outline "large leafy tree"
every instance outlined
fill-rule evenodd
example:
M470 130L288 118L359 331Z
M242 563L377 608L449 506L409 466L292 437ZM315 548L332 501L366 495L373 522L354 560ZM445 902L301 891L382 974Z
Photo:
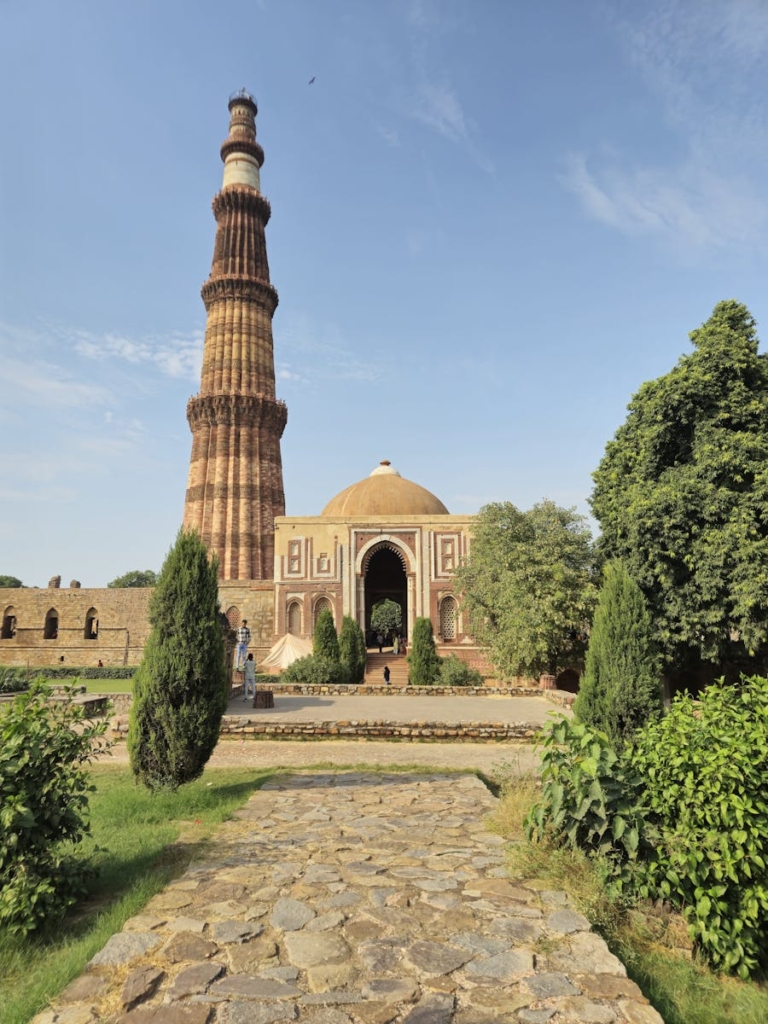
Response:
M608 557L620 557L644 592L654 620L657 639L670 666L679 669L699 659L717 666L765 663L768 634L768 359L759 353L754 319L743 305L731 300L719 303L708 321L690 335L694 348L668 374L644 384L631 401L627 419L610 442L594 477L593 509L602 529L601 546Z
M14 576L8 575L0 575L0 588L23 588L23 585L22 581Z
M116 578L107 584L107 588L143 588L155 586L158 578L157 573L151 570L132 570L121 576Z
M198 533L181 531L166 559L150 600L149 617L152 629L133 682L134 696L129 724L128 745L132 770L137 779L153 790L173 789L200 776L218 740L222 716L227 704L229 685L226 669L223 636L219 618L217 560L210 558Z
M469 557L456 571L456 588L462 595L476 639L487 648L492 663L502 678L521 676L537 678L543 672L555 673L583 653L582 638L595 601L592 537L583 517L546 499L524 513L508 502L490 504L481 509L473 525Z
M385 635L402 627L402 610L399 604L391 599L386 598L373 605L370 622L372 629Z
M606 732L614 743L621 743L640 727L662 714L663 702L659 657L653 638L653 624L642 592L619 559L605 565L603 585L600 591L591 630L585 668L574 710L580 720L591 727Z

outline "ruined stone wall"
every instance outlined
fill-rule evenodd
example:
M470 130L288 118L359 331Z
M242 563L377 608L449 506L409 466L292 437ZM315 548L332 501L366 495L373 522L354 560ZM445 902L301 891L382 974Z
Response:
M0 638L0 664L16 666L42 666L71 665L79 667L96 667L100 659L105 667L139 665L150 629L147 611L152 588L0 588L0 625L13 615L16 635ZM252 635L251 648L260 661L272 646L274 635L274 589L271 583L247 582L240 584L220 584L219 599L222 611L234 610L237 626L242 618L248 618ZM46 637L46 618L55 611L58 625L55 636ZM93 611L98 624L95 638L86 638L86 627Z
M227 615L231 628L237 628L243 619L247 619L252 638L249 650L253 651L257 663L261 662L274 643L274 616L275 604L273 583L265 581L219 581L219 602L223 613Z
M15 618L15 635L0 637L0 664L13 665L49 666L64 664L82 667L96 667L100 659L105 667L139 664L149 631L148 606L151 588L0 588L0 613L5 633L10 632L8 619ZM95 619L95 637L87 636L89 619ZM50 628L54 612L57 624L55 631ZM53 635L46 636L46 619L49 623L48 633Z

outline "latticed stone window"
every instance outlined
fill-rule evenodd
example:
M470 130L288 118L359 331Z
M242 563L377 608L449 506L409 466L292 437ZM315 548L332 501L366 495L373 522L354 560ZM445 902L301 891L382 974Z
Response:
M321 598L315 603L314 616L314 624L316 626L319 615L324 611L332 611L331 604L327 598Z
M440 621L442 637L444 641L450 641L455 639L456 633L456 601L451 597L446 597L441 604L441 616Z
M226 619L231 629L236 630L240 625L242 620L238 606L231 606L226 613Z

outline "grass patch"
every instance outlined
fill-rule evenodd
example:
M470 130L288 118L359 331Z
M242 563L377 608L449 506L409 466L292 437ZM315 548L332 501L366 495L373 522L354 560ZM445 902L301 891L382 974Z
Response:
M549 888L567 890L576 908L585 915L605 938L611 949L625 964L629 975L640 987L668 1024L764 1024L768 1019L768 985L763 982L745 982L715 974L692 957L686 926L680 915L665 908L647 905L632 909L610 890L598 861L588 859L581 851L528 842L524 835L523 820L539 792L536 780L527 778L504 785L498 811L490 823L492 829L511 841L508 853L510 873L516 878L541 880Z
M208 769L201 778L173 793L155 795L135 785L129 767L98 765L91 772L96 791L90 798L92 835L83 845L83 856L91 854L96 846L105 848L94 855L100 870L87 897L49 934L23 939L0 932L0 1024L24 1024L82 971L86 963L127 920L206 849L207 842L216 826L246 802L248 796L275 773L248 769Z
M133 691L133 679L91 679L79 678L73 681L79 686L84 686L87 693L92 694L131 694Z

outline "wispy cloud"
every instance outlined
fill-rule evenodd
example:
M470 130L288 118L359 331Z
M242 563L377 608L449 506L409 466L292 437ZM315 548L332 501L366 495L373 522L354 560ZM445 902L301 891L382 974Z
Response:
M147 364L155 366L163 373L171 377L199 381L204 336L201 330L188 335L178 334L160 338L150 336L136 339L109 333L101 336L79 331L72 334L73 348L80 355L103 362L110 359L116 359L136 365Z
M424 82L418 88L415 105L412 112L414 117L431 127L450 140L456 142L466 139L467 131L464 113L461 105L450 86Z
M411 0L406 9L406 25L410 42L410 62L407 107L408 116L441 136L461 149L480 169L489 174L495 173L495 165L483 150L477 138L477 126L467 112L457 89L451 80L450 69L446 61L444 70L434 70L441 65L440 46L442 37L456 34L466 30L466 14L461 7L450 8L433 0Z
M628 234L657 234L665 236L671 243L713 250L736 244L754 244L763 237L768 216L766 204L747 179L728 178L692 162L675 168L626 168L615 162L595 161L597 168L591 171L583 154L571 154L566 161L566 169L561 179L564 186L578 198L587 213L602 223Z
M593 150L568 155L561 179L589 215L623 233L657 235L674 246L711 250L762 243L768 210L761 185L768 154L768 112L763 79L768 50L768 7L763 0L730 0L726 2L694 3L689 0L650 0L645 4L604 4L605 17L631 65L638 69L659 108L660 120L672 134L679 155L650 164L635 164L600 139Z
M50 409L77 408L87 404L103 405L109 402L110 396L108 389L100 385L77 379L69 370L41 359L19 360L4 354L2 369L2 382L0 392L6 398L15 406L21 401Z
M395 148L400 145L400 138L398 132L394 129L378 123L375 126L376 131L386 143L390 147Z
M278 379L310 386L320 380L353 380L370 382L379 379L381 372L373 362L363 362L353 351L351 347L342 337L336 325L315 323L305 314L294 312L283 315L281 320L280 351L288 356L288 360L282 360L276 368Z

